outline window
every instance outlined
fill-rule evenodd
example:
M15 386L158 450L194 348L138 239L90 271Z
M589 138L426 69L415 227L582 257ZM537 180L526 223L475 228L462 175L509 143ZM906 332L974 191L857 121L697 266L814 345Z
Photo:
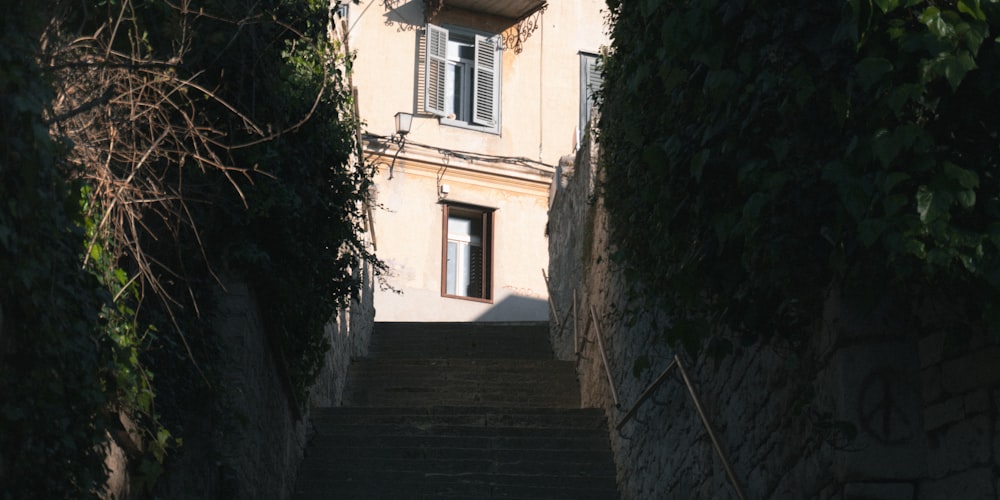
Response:
M479 129L496 133L499 129L500 72L501 56L498 36L487 36L453 28L447 29L428 23L426 41L425 95L424 100L426 110L441 117L442 123Z
M603 82L599 56L592 54L580 53L580 120L578 132L578 144L581 142L583 133L590 122L592 110L597 104L595 93L600 90Z
M492 301L492 239L493 211L485 208L444 204L443 206L442 291L443 296L475 299Z
M335 15L340 19L348 19L349 11L349 2L344 2L338 4L336 8Z

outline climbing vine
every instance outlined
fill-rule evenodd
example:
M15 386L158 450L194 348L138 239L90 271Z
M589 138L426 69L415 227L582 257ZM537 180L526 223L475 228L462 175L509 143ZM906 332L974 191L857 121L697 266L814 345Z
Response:
M41 116L53 94L34 56L39 51L37 41L45 22L30 5L6 5L0 37L0 137L0 204L0 363L0 498L70 498L93 494L103 483L103 457L98 446L103 436L94 430L105 428L101 410L108 399L101 389L102 368L99 311L105 301L94 278L79 269L82 238L78 192L66 179L62 161L63 145L51 139Z
M317 0L272 0L249 4L234 0L190 1L94 0L56 3L45 12L16 3L4 18L0 62L3 197L0 225L0 498L76 498L100 495L107 475L103 457L110 439L127 446L134 493L149 493L170 465L168 458L198 426L222 426L225 392L216 363L222 345L213 330L210 315L225 276L245 280L256 290L276 356L285 366L291 392L301 408L325 353L323 324L359 290L355 270L365 258L380 267L363 242L361 211L373 172L369 166L353 163L356 124L344 78L351 61L328 31L332 13L330 2Z
M1000 79L1000 5L981 1L859 0L797 4L755 0L680 2L609 0L614 53L606 60L600 140L603 149L604 193L618 250L614 256L648 300L674 316L663 334L670 342L696 349L705 342L722 355L737 341L748 342L777 336L796 341L819 316L825 295L833 286L871 303L891 297L911 306L931 297L951 301L962 313L946 319L953 330L1000 327L996 298L1000 292L1000 193L997 131Z

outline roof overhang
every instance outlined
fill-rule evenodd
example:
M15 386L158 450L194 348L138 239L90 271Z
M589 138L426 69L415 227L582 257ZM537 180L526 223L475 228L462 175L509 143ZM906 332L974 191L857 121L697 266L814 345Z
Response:
M502 48L507 49L513 49L516 53L520 53L524 43L541 24L540 19L542 14L548 6L547 0L424 0L425 8L425 20L430 23L442 9L471 12L480 14L501 20L501 24L507 27L502 34Z
M479 12L495 16L507 18L517 22L544 8L547 4L547 0L443 0L443 5L447 7L462 9L474 12Z

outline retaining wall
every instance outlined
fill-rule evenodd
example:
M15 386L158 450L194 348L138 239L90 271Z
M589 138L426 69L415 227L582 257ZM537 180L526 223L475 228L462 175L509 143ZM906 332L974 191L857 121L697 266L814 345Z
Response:
M629 325L621 312L641 306L628 300L622 275L611 262L613 246L608 237L607 216L596 194L596 149L586 142L573 163L563 162L550 214L549 235L551 294L557 313L551 329L554 349L560 359L577 359L583 405L604 408L608 415L621 492L628 499L721 499L738 497L681 377L675 372L619 431L615 426L644 389L679 355L745 498L900 499L999 498L1000 432L1000 345L981 336L966 344L948 348L943 333L918 339L902 326L908 322L901 309L888 301L872 311L831 289L822 318L816 318L811 344L794 350L780 345L740 347L717 366L703 355L692 358L654 341L657 326L669 321L668 311L642 311L639 322ZM615 407L610 383L594 339L600 329L620 405ZM636 361L649 358L650 368L635 372Z
M170 476L157 489L162 498L214 498L275 499L288 498L293 491L298 466L301 461L310 429L308 408L303 415L290 405L286 380L268 342L253 291L242 281L230 280L220 295L214 323L224 350L221 354L222 393L230 412L214 422L206 415L205 429L190 434L211 437L212 442L187 442L173 459ZM351 357L364 355L367 351L374 320L373 293L374 276L371 265L363 264L355 269L363 284L359 299L330 319L324 328L331 346L318 379L310 391L309 407L340 405L347 371Z

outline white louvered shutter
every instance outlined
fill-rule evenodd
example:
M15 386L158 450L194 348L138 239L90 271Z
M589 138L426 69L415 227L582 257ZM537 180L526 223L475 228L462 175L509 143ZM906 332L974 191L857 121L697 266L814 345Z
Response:
M428 23L426 37L426 65L424 107L427 112L441 116L445 116L446 96L446 83L448 30Z
M577 140L579 144L583 134L589 125L593 109L598 105L595 93L600 92L603 82L600 59L596 56L587 54L581 54L581 79L580 102L580 121L577 132Z
M594 94L601 90L603 82L600 61L597 57L592 58L588 58L587 79L587 98L591 105L597 104Z
M497 37L485 37L477 35L475 39L475 56L473 78L472 122L476 124L489 127L497 126L499 115L499 76L500 54Z

